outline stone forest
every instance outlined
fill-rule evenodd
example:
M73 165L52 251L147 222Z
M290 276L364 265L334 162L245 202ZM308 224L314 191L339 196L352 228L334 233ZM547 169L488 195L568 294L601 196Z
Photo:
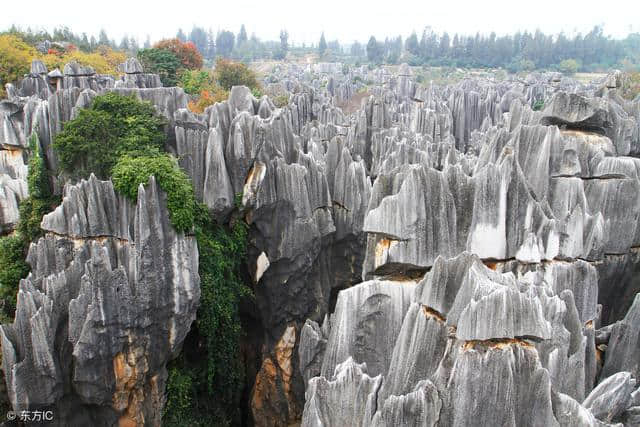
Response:
M5 413L52 411L51 426L245 425L250 426L640 426L640 97L623 97L626 75L616 70L587 81L552 71L512 74L470 73L448 84L418 79L419 66L347 65L339 62L275 63L257 77L261 93L245 84L231 84L224 97L199 110L185 87L166 84L166 75L139 56L123 60L114 77L75 60L53 69L37 58L20 80L6 84L6 98L0 101L0 197L2 325L0 331L3 375L0 396Z

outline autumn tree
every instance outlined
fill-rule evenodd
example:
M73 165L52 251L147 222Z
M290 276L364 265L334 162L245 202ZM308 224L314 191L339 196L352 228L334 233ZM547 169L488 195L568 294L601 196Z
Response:
M203 58L193 42L183 42L176 38L172 39L167 39L157 42L153 47L157 49L167 50L175 55L182 65L183 68L188 69L197 69L202 68L203 62Z
M4 88L4 84L15 82L23 77L23 75L28 73L30 69L31 60L36 57L36 51L18 37L13 35L0 35L0 98L5 97Z

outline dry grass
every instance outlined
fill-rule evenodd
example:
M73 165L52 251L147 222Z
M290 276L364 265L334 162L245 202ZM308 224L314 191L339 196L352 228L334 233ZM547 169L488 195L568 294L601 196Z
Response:
M368 90L366 91L356 93L352 98L347 101L343 102L337 104L337 107L341 108L345 114L352 114L358 111L360 107L362 100L366 98L371 95Z

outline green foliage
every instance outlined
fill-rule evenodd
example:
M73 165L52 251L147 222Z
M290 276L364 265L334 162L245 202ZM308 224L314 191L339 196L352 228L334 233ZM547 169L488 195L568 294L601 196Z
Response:
M248 87L253 90L260 89L256 74L244 64L220 58L216 62L215 72L218 83L224 89L229 90L234 86L238 86L243 85Z
M58 154L59 165L62 170L75 177L84 177L92 171L99 177L105 179L108 175L110 170L117 158L113 149L117 140L117 127L106 112L85 109L80 111L77 117L64 125L63 131L55 136L54 147Z
M238 342L242 333L238 316L238 305L241 298L248 295L248 290L239 276L238 271L246 255L247 226L240 220L229 230L211 221L205 209L201 208L196 229L196 236L198 240L201 264L199 271L201 280L201 306L197 318L198 328L205 340L207 350L207 384L210 393L218 397L222 405L227 406L237 403L241 391L238 386L242 379L242 366L240 362Z
M176 86L177 82L177 74L182 65L182 63L174 53L166 49L152 48L139 50L137 55L146 72L159 74L163 86L167 87Z
M167 50L174 54L180 62L182 67L186 69L193 70L202 68L203 62L203 58L193 42L183 42L176 38L172 39L168 39L162 40L153 45L154 48Z
M578 71L580 67L580 63L576 60L574 59L566 59L562 61L561 61L558 67L560 71L566 74L570 74L570 75L574 74Z
M124 96L113 93L109 93L95 97L89 108L81 110L76 118L66 123L62 132L56 135L54 145L58 155L59 167L73 178L83 178L94 172L99 178L106 179L119 157L126 154L132 156L159 152L166 137L162 129L165 123L163 118L157 115L155 109L150 103L140 101L132 96Z
M273 100L274 103L276 107L281 108L289 104L289 96L286 94L281 94L276 96Z
M29 197L22 201L19 206L20 219L18 223L14 234L0 238L0 290L0 299L2 306L0 313L0 320L4 323L11 321L14 315L17 293L20 279L26 277L30 269L25 259L29 245L43 234L40 224L44 215L52 210L59 202L59 198L51 196L47 169L41 153L37 136L33 134L29 139L31 154L29 162L29 172L27 178L29 193Z
M172 224L176 230L184 232L191 230L194 223L195 198L192 185L190 180L183 170L179 168L176 159L167 154L155 154L157 155L132 157L128 155L122 155L112 170L112 179L116 190L133 200L137 199L139 185L148 183L150 176L155 176L156 182L167 194L167 204Z
M5 94L4 86L8 83L15 83L25 75L30 69L31 60L36 56L36 51L22 40L18 35L0 35L0 98L4 98Z
M544 107L544 101L542 100L537 100L533 105L532 109L535 111L541 111Z
M48 174L43 156L41 151L38 137L36 133L34 132L29 139L29 145L31 153L31 158L29 159L28 190L30 196L41 199L49 198L51 196L51 192Z
M532 60L528 59L520 59L515 62L515 64L511 66L513 67L511 71L515 72L524 71L526 72L535 70L536 69L536 65Z
M59 202L59 198L54 197L50 198L41 199L34 197L29 197L20 203L19 211L20 213L20 219L17 225L16 230L21 237L27 242L33 242L43 234L40 225L43 216L51 211Z
M166 392L169 397L164 408L163 419L163 425L168 426L179 426L194 425L193 397L194 391L194 386L192 377L189 372L185 370L183 366L178 366L179 360L169 366Z
M243 385L244 371L239 343L243 333L239 317L238 307L241 299L252 295L242 279L243 261L246 257L247 225L240 220L229 228L214 222L205 205L198 205L195 230L199 251L199 269L201 292L200 306L194 327L197 335L196 351L190 358L188 347L173 365L177 372L171 373L167 386L168 392L167 409L163 418L164 425L225 425L238 424L240 416L240 401ZM190 410L185 409L190 404Z
M182 87L186 93L193 95L197 95L205 90L213 93L218 86L215 77L212 72L201 70L185 70L180 75L178 86Z
M251 88L251 92L254 97L258 99L260 99L263 95L262 91L260 87L253 87L255 88Z
M19 281L27 275L30 269L25 260L25 242L20 235L16 234L0 238L0 269L0 299L2 302L2 309L0 312L0 322L6 323L11 321L15 308Z
M625 73L623 77L621 90L622 96L630 100L634 99L640 95L640 72L632 72L630 73Z

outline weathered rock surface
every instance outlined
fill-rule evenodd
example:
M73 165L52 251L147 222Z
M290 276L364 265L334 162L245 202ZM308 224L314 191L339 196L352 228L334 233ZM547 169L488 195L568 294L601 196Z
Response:
M27 259L33 270L20 284L16 314L13 324L1 326L3 365L11 404L16 411L43 408L55 408L55 425L159 425L162 414L167 361L178 354L194 319L199 300L198 251L194 237L176 233L169 223L165 197L152 178L147 186L140 186L136 205L116 194L110 181L99 181L93 176L88 180L65 187L64 201L56 210L43 218L42 227L47 234L31 245Z
M132 59L123 65L124 77L114 83L72 64L60 80L35 63L22 92L10 87L11 100L2 102L2 145L20 152L20 156L0 156L2 169L8 219L21 199L10 180L24 180L23 148L30 134L37 131L49 168L56 169L51 137L98 93L111 90L150 101L167 119L168 146L192 180L196 195L221 222L238 206L249 226L248 274L254 282L256 334L255 363L248 366L251 419L256 426L286 426L302 418L302 425L525 425L596 426L619 422L631 425L640 417L637 393L631 385L638 374L638 306L640 251L640 103L621 99L616 77L587 85L550 73L500 81L471 78L449 86L419 85L406 64L395 71L354 66L343 72L342 64L282 65L265 78L266 93L285 95L289 103L279 108L267 97L256 99L246 87L233 87L228 100L208 107L202 115L187 111L187 95L179 88L161 88L157 76L144 74L141 65ZM69 190L65 206L42 223L50 232L42 242L70 239L87 260L102 259L92 251L97 242L108 247L110 268L73 266L73 289L80 289L80 277L100 271L107 282L114 274L131 282L141 268L127 243L138 239L129 220L134 213L118 214L125 206L114 202L107 184L92 184L98 197L90 213L78 208L88 196L79 189ZM55 395L58 375L38 375L44 395ZM33 280L51 275L41 260L28 282L48 296ZM161 385L160 362L139 379L155 372ZM85 315L68 329L77 335ZM531 109L538 100L546 104L543 112ZM145 330L141 342L157 336ZM20 334L4 333L14 343ZM106 414L122 413L110 406ZM95 393L107 396L101 385Z

